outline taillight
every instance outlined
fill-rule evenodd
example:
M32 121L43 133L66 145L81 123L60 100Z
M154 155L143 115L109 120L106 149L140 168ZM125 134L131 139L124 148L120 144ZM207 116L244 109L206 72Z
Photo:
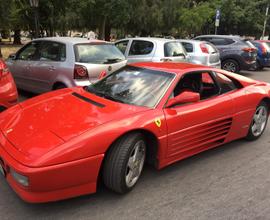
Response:
M263 45L261 45L262 54L265 55L267 54L267 50L265 46Z
M101 79L105 77L107 75L106 71L102 71L99 76L99 79Z
M86 67L82 65L79 65L75 64L74 71L74 79L86 79L90 78L88 76L88 72Z
M7 75L9 72L9 70L4 62L0 60L0 77Z
M207 48L206 44L202 43L201 42L200 47L202 52L205 53L209 54L208 48Z
M242 51L249 53L255 52L257 50L254 48L243 48Z

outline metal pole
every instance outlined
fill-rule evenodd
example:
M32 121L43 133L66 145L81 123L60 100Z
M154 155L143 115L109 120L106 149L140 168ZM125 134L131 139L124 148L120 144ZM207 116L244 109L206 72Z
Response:
M39 36L39 31L38 28L39 30L38 25L39 27L38 22L38 8L37 7L33 8L35 9L35 38L38 38Z
M264 39L266 26L268 18L269 6L269 2L267 5L265 17L263 31L262 35L262 39Z

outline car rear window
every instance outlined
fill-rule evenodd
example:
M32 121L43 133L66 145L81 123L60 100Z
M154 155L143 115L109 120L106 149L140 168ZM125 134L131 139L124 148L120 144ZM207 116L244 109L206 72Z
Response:
M75 45L75 56L76 62L82 63L103 64L116 63L125 60L124 56L121 52L115 45L109 44L79 44Z
M193 48L193 44L191 43L185 42L181 42L185 49L187 53L192 53L194 49Z
M183 46L180 42L167 42L169 43L165 43L164 48L164 53L165 57L171 57L182 56L186 54L186 52Z

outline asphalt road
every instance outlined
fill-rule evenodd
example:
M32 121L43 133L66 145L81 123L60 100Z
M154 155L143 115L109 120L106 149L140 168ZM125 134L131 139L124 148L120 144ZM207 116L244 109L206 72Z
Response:
M160 171L147 167L135 189L127 195L120 196L109 191L101 186L96 194L81 197L59 202L44 204L28 204L19 199L6 182L3 177L0 177L0 219L21 219L91 219L156 219L177 220L196 219L214 220L225 219L258 219L270 219L270 123L265 133L258 141L248 142L244 140L239 140L186 159ZM243 72L242 75L270 82L270 69L259 72Z

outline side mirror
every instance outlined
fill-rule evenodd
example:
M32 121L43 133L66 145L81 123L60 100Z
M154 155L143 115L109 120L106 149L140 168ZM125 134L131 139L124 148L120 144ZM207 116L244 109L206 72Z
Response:
M200 94L195 92L187 91L185 91L183 92L177 96L173 98L170 99L167 104L166 107L172 107L176 105L188 103L191 103L200 101Z
M16 58L16 54L13 53L9 55L8 59L15 60Z

